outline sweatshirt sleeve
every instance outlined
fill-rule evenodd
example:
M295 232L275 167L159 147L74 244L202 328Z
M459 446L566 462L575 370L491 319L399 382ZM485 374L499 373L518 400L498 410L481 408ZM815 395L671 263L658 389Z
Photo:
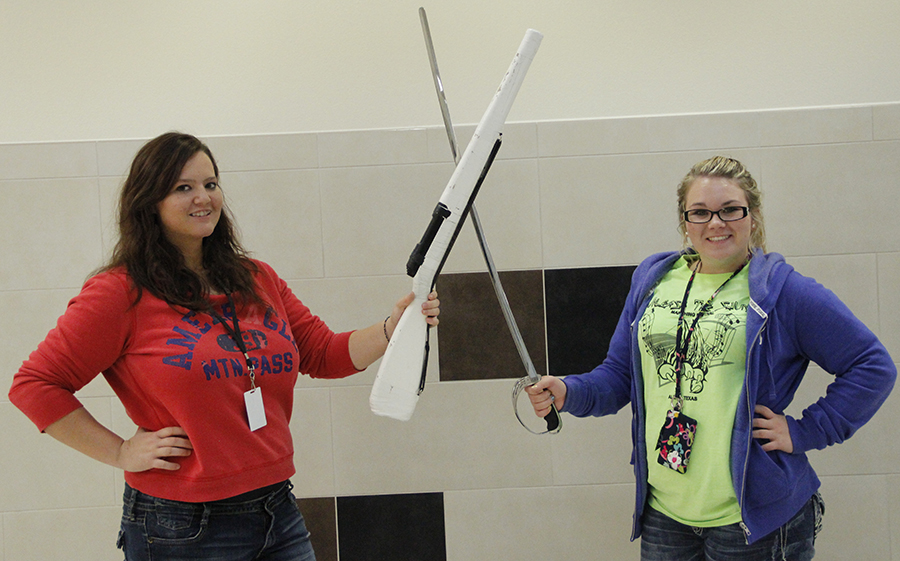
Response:
M299 356L299 371L314 378L343 378L359 372L353 364L349 353L349 339L352 332L334 333L322 319L312 313L299 299L281 278L265 263L257 262L268 281L272 283L286 311Z
M74 394L92 380L96 375L110 367L122 355L133 324L132 304L134 295L125 276L111 273L103 273L88 280L79 294L70 301L65 312L58 320L57 324L24 363L14 376L9 395L10 400L34 422L41 431L61 418L82 406Z
M896 366L883 344L832 292L809 278L794 273L788 282L792 285L790 293L793 301L788 318L794 327L793 335L800 354L836 377L827 387L826 394L804 410L800 419L787 418L795 452L804 452L842 442L851 436L874 415L890 394L896 379Z

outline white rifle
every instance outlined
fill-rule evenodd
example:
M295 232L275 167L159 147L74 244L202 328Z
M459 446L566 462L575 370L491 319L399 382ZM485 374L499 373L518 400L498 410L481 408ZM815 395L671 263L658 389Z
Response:
M414 304L423 302L432 288L466 217L470 213L503 313L528 375L517 384L513 394L514 410L518 394L524 386L537 382L541 378L536 372L515 322L487 245L473 201L500 146L503 125L542 38L539 32L529 29L497 91L461 159L458 155L457 144L444 95L424 8L419 11L438 97L453 156L457 166L433 213L431 222L407 262L407 273L413 277ZM427 365L429 330L422 314L404 314L395 330L379 369L370 398L370 407L374 413L402 420L410 419L420 394L423 390ZM547 418L548 432L557 432L561 425L555 407Z

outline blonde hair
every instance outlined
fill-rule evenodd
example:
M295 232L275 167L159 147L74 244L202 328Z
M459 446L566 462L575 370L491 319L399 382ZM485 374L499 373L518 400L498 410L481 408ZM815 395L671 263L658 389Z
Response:
M740 161L722 156L715 156L694 165L681 181L677 190L677 194L679 218L679 231L686 238L686 228L683 215L685 211L685 204L687 192L695 180L701 177L719 177L733 180L746 196L750 215L754 225L750 239L750 249L759 248L766 252L765 228L761 208L761 194L756 181Z

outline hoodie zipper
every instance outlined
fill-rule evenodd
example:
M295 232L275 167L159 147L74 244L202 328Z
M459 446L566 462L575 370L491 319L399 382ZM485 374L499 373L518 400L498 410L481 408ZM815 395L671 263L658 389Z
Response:
M640 304L636 314L630 325L630 337L633 345L637 343L634 340L636 336L635 331L635 325L640 321L655 291L655 283ZM645 444L645 449L641 452L636 445L635 450L635 467L639 469L641 465L647 463L646 454L646 441ZM634 435L636 439L643 439L643 434L646 430L646 420L638 422L638 434ZM639 522L639 517L634 515L632 525L632 540L636 539ZM642 376L642 372L635 363L635 359L633 355L628 359L632 361L632 368L634 371L634 376L637 378ZM641 405L636 405L641 417L646 414L643 408L643 387L637 398L641 399ZM644 473L643 497L646 501L647 490L646 473ZM646 472L648 468L645 465L644 470ZM636 481L637 485L640 486L640 482ZM635 507L637 510L638 506L636 503Z
M744 455L744 464L742 472L741 495L739 501L739 506L743 515L744 501L746 490L746 482L749 459L749 451L752 444L752 431L753 409L750 400L749 384L750 368L750 354L757 345L761 347L762 343L762 335L767 326L768 316L765 312L751 297L749 302L751 307L762 319L762 324L750 345L748 349L747 359L745 367L745 388L750 430L748 436L746 452ZM749 544L751 532L742 519L739 524L744 533L745 543Z

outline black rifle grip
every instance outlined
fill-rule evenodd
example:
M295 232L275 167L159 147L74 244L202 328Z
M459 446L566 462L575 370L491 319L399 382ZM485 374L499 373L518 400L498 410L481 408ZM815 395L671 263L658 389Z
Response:
M444 220L450 216L451 212L444 204L439 202L433 211L432 218L421 240L415 247L407 262L407 275L414 278L419 268L422 264L429 249Z

